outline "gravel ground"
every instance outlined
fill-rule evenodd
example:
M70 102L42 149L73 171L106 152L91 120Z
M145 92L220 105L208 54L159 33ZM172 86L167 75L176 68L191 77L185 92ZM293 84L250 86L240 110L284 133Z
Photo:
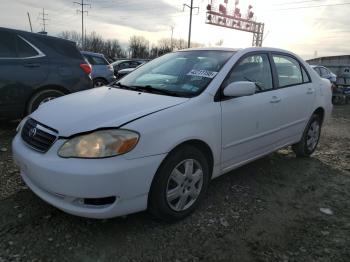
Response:
M10 143L14 135L16 123L0 122L0 261L125 261L252 261L350 261L350 106L335 107L331 121L324 127L320 145L313 157L308 159L297 159L288 147L212 181L207 196L197 211L187 219L174 224L166 224L156 221L145 212L125 217L106 220L97 220L85 219L68 215L48 205L33 194L21 181L18 170L12 162Z

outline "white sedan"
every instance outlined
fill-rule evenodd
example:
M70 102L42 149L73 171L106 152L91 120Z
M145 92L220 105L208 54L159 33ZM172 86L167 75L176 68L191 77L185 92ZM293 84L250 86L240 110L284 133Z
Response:
M157 217L169 221L180 219L190 214L203 198L210 180L238 167L291 144L296 156L310 156L315 150L319 140L322 125L331 113L331 86L329 81L322 79L301 59L291 52L269 48L249 48L239 50L220 48L182 50L165 55L146 64L110 86L89 90L59 98L44 104L19 125L13 143L14 158L21 170L21 176L30 189L45 201L68 213L91 218L107 218L129 214L147 209Z

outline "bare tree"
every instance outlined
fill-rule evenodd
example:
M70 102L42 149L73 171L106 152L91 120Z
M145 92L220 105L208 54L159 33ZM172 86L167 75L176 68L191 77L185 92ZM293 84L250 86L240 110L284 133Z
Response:
M221 38L219 41L214 44L217 46L222 46L224 42L223 38L222 40Z
M84 50L103 54L111 61L117 58L126 57L126 53L121 46L118 40L114 39L115 40L105 40L99 35L95 32L93 32L85 37L85 46ZM79 49L81 49L81 35L75 31L63 31L58 36L62 38L70 40L76 42Z
M129 49L131 53L131 58L148 58L149 56L149 41L145 38L142 36L132 36L129 41Z
M59 32L58 37L62 37L61 38L76 42L76 43L79 49L80 47L81 49L81 34L77 33L79 32L73 31L64 31L60 33Z

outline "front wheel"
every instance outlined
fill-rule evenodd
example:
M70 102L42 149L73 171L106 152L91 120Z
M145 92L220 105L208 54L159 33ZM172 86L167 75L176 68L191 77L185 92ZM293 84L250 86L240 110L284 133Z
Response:
M196 148L192 146L183 146L170 154L164 161L158 170L153 181L149 197L149 203L148 208L151 213L162 220L170 222L182 219L192 213L198 205L206 191L209 183L210 174L208 162L204 154Z
M309 156L315 151L318 144L321 132L321 127L322 123L321 119L319 115L314 114L310 119L304 132L302 138L298 143L293 145L292 148L295 153L297 157L305 157Z

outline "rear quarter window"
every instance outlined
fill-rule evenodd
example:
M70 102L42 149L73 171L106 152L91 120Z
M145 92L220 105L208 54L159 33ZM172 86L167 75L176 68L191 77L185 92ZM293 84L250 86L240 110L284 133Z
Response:
M17 50L18 56L19 58L34 57L40 54L29 44L23 39L21 37L17 36L16 40L17 44Z
M47 50L50 50L59 55L62 56L69 58L78 59L82 60L83 58L81 54L78 50L75 43L61 39L42 36L36 36L32 39L40 43L40 45L44 47L46 51ZM46 53L43 49L42 51L46 54ZM31 42L30 38L28 40Z

